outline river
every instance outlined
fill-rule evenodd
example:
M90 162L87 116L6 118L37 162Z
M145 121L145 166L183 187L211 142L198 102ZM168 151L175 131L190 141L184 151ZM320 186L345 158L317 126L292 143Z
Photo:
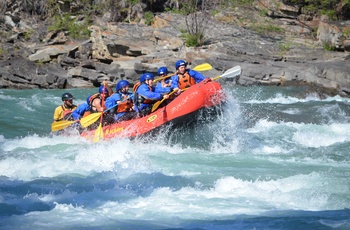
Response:
M74 95L76 104L83 103L87 95L93 93L96 89L50 90L0 90L1 115L0 120L0 229L209 229L350 229L350 99L337 96L320 99L316 94L301 87L255 87L225 86L228 100L223 113L213 121L190 129L172 130L165 127L157 136L132 139L116 139L92 143L76 135L68 136L57 136L50 134L53 112L56 107L61 104L60 96L67 91Z

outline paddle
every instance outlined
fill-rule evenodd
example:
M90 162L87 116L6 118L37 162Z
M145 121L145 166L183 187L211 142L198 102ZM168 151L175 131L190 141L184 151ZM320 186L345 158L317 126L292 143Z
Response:
M153 104L151 112L154 112L159 106L166 98L161 99L163 100L158 101ZM177 91L174 90L167 95L169 96L175 93Z
M240 75L241 73L241 68L240 66L237 66L233 67L224 72L223 74L212 79L215 80L216 80L220 78L233 78ZM151 112L155 111L159 106L165 99L164 97L162 100L156 102L153 106ZM176 92L177 91L173 91L167 95L169 95L169 96Z
M106 112L113 108L118 106L118 104L116 104L108 109L107 109L103 112L93 113L87 116L82 118L80 121L81 126L84 128L88 127L89 126L95 122L96 122L97 119L100 118L101 115ZM130 96L120 102L123 102L133 97L133 95L130 95Z
M100 116L100 123L97 129L96 129L94 137L93 142L97 142L104 137L102 128L103 120L103 116ZM102 104L101 102L102 108L103 108L105 104L105 93L102 94ZM106 84L104 84L103 91L104 93L105 87L106 89Z
M102 120L103 116L101 116L101 120L99 125L95 132L95 133L94 137L93 142L98 142L99 140L104 138L102 127Z
M241 73L241 68L240 66L237 66L233 67L224 72L223 74L218 76L212 79L215 80L216 80L220 78L234 78L240 75Z
M193 68L192 69L196 71L204 71L211 70L213 67L208 63L204 63L199 65L198 65Z
M206 63L198 65L193 68L192 69L192 70L199 71L204 71L211 70L213 68L209 63ZM173 75L169 75L155 79L154 82L156 82L172 76L174 75L173 73Z
M78 121L73 121L63 120L61 121L60 121L52 123L52 124L51 128L53 132L61 130L71 125L76 122Z

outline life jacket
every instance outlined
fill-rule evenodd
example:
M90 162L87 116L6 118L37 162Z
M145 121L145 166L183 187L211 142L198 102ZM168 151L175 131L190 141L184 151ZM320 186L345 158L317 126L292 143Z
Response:
M178 85L180 89L183 89L188 88L193 85L196 84L195 79L189 75L187 69L186 72L183 74L178 74L178 78L179 82Z
M133 91L135 94L138 88L141 84L141 82L136 82L138 83L134 84L133 89Z
M85 111L83 115L83 117L85 117L91 114L91 112L89 111Z
M72 105L72 108L65 108L62 104L61 106L62 110L63 114L62 113L63 119L61 120L73 120L72 115L73 109L76 108L76 105Z
M95 94L91 96L90 95L89 103L90 109L90 113L94 113L98 112L95 106L93 106L93 101L96 99L100 99L100 103L101 107L103 104L104 111L105 109L101 94L99 93L97 93Z
M131 99L130 98L126 100L130 95L125 94L121 94L122 96L121 98L123 102L119 103L117 109L117 113L126 112L128 112L132 110L133 104Z
M146 84L144 83L139 82L135 84L133 88L134 94L134 104L136 104L138 106L142 104L150 104L154 103L154 101L144 98L143 96L138 93L137 94L137 90L141 84ZM153 92L152 86L151 88L149 85L147 85L150 90L151 91Z

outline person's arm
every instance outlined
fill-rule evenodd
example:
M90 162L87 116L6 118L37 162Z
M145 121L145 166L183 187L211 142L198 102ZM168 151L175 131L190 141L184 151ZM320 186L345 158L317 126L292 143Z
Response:
M85 112L89 110L90 107L89 106L87 103L84 103L80 104L72 113L72 118L73 116L74 120L78 120L83 116Z
M172 82L171 83L171 87L174 91L178 91L180 90L179 88L179 84L178 86L179 82L179 78L178 75L175 75L171 77Z
M194 78L196 83L198 83L202 81L206 78L205 76L198 72L193 70L189 70L188 73L190 76Z
M172 88L170 87L163 87L161 82L158 82L156 86L154 91L158 93L165 94L167 94L171 92L172 90Z
M112 95L113 93L113 91L108 84L108 81L105 80L100 84L105 86L107 90L109 95Z
M105 104L106 109L109 109L113 107L117 104L118 101L120 101L120 95L116 93L117 94L114 94L106 99Z
M53 118L54 122L56 122L62 119L63 119L63 111L61 106L60 106L55 109Z
M138 90L138 94L139 94L145 98L149 100L153 100L155 101L159 100L163 98L163 95L161 93L153 92L149 90L148 86L144 85L141 85Z

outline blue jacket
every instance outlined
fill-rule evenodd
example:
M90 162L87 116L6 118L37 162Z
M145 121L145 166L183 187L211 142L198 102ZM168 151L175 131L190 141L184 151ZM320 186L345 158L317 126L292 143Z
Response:
M72 113L72 117L75 119L73 120L78 120L83 116L85 112L90 110L90 106L86 103L84 103L80 104Z
M198 83L204 80L206 77L204 76L200 73L196 71L190 69L186 71L188 72L188 73L193 79L194 77L195 82ZM172 78L172 81L171 88L179 88L179 77L178 75L174 75Z
M172 91L172 87L164 87L163 88L162 83L160 80L155 87L155 91L163 94L167 94L171 92ZM165 82L167 83L175 76L171 76L173 77L167 79Z
M138 105L138 109L141 110L152 105L151 103L143 103L143 100L148 99L146 100L156 101L161 100L163 97L162 93L155 90L159 90L154 87L152 87L152 90L154 91L151 91L148 85L144 83L142 83L138 88L136 92L137 95L135 99L139 101L142 97L142 100L137 102L136 104Z
M105 104L107 110L112 109L110 108L116 107L118 101L122 101L123 96L125 96L125 95L131 98L133 97L131 92L130 94L129 92L125 94L120 92L116 92L118 93L115 93L106 99Z
M116 103L119 101L123 101L126 99L122 99L124 95L130 98L134 97L133 96L133 94L128 92L128 93L125 94L120 92L116 92L118 93L115 93L111 96L106 99L105 104L107 110L110 110L112 108L117 107L118 104ZM117 120L121 117L127 113L125 112L120 112L115 115L115 120Z

